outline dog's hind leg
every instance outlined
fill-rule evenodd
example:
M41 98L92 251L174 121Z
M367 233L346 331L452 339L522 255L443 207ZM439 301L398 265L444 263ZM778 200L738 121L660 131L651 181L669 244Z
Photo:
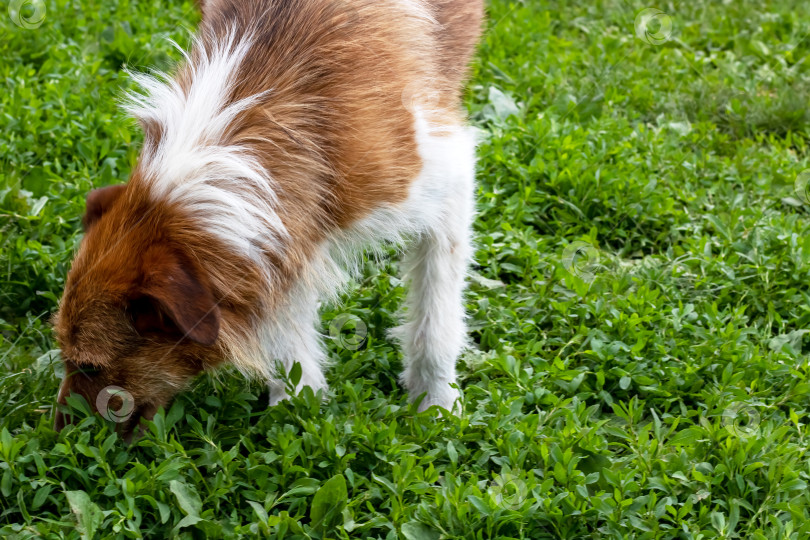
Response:
M418 236L405 256L405 274L410 284L406 302L406 320L393 334L401 340L405 365L400 382L408 389L410 399L414 402L422 393L426 394L420 405L422 411L435 404L451 411L459 394L451 385L456 382L456 361L467 340L463 294L468 264L472 254L471 239L471 225L474 214L474 139L467 129L459 128L455 133L431 136L423 132L419 136L424 166L422 176L417 182L422 185L416 203L420 213L431 207L426 229Z

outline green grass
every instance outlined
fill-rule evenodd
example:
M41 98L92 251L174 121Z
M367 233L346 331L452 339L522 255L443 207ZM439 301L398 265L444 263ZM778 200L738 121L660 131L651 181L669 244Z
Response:
M473 122L481 131L476 262L468 297L473 348L459 363L465 398L463 414L451 420L414 412L396 381L402 358L384 331L394 325L403 290L395 256L368 267L342 303L323 309L324 328L343 313L358 317L368 328L367 340L357 351L330 340L329 399L321 404L310 392L269 410L263 387L228 372L202 377L149 427L149 436L128 447L98 415L60 433L52 431L52 406L60 378L58 355L48 324L79 236L84 197L90 187L125 181L137 155L140 135L115 104L130 81L122 68L168 67L176 56L166 38L185 43L198 17L192 2L48 0L41 27L25 30L0 11L0 537L267 536L281 538L519 538L802 539L810 537L809 455L810 209L793 181L808 165L810 14L802 1L664 2L652 6L633 0L547 2L494 0L467 101ZM635 16L647 6L664 10L673 26L667 40L655 45L636 37ZM648 30L664 33L660 17Z

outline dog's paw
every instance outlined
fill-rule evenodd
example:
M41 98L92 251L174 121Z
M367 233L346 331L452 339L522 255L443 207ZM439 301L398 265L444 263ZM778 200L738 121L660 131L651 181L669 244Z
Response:
M418 408L418 412L423 412L434 406L437 406L451 414L459 414L461 407L459 399L460 393L457 388L450 386L450 382L437 388L429 390L419 404ZM415 401L421 394L415 395L412 394L412 401Z
M269 397L269 406L273 406L277 405L283 401L288 400L290 396L283 387L277 388L271 387Z
M287 388L282 382L273 381L273 382L268 383L269 393L269 406L274 406L290 398ZM312 389L313 393L317 394L318 390L322 390L323 399L326 399L328 387L323 380L317 379L318 380L306 381L307 382L301 381L295 391L296 395L300 393L304 386L308 386Z

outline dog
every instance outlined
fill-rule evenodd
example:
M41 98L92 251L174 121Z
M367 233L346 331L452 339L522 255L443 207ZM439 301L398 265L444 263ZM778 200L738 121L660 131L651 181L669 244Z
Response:
M400 380L421 411L435 405L452 412L458 397L455 363L467 340L463 299L465 276L471 257L471 224L474 216L475 138L463 112L462 91L482 28L483 0L210 0L203 3L200 27L176 74L131 74L138 86L123 101L144 132L142 151L127 183L93 190L87 197L83 239L73 261L53 323L66 371L56 402L63 404L71 393L81 394L95 410L101 390L113 387L130 400L131 413L123 430L133 430L140 418L150 419L199 373L230 363L247 375L268 381L271 405L288 397L280 372L301 363L299 388L327 389L323 370L327 361L318 330L318 303L335 299L363 253L392 243L402 247L408 290L403 324L391 333L402 343L404 369ZM54 427L61 429L70 419L57 411Z

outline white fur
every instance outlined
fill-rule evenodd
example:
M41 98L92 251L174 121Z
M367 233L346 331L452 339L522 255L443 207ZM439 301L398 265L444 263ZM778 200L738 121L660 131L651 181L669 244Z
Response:
M282 246L286 231L274 208L276 187L269 173L246 148L227 144L227 137L238 116L257 102L264 94L258 94L231 104L227 103L238 69L251 47L251 36L232 32L209 51L198 38L194 46L194 62L185 52L188 67L191 71L191 86L185 91L175 80L164 74L130 74L141 88L141 93L129 93L124 107L143 123L158 123L163 132L158 145L148 138L145 142L141 162L142 171L156 200L179 204L203 223L204 228L216 235L243 256L253 259L258 265L266 265L267 259L263 252Z
M318 299L314 289L309 288L300 282L289 296L285 305L281 306L273 312L261 329L260 340L263 348L265 365L276 367L275 362L281 362L286 373L290 372L295 362L300 362L302 371L301 379L298 384L298 390L304 386L310 386L313 390L326 389L327 385L322 371L326 361L326 356L314 325L318 318ZM270 405L275 404L287 397L286 388L276 379L271 377L269 382L270 392Z
M392 333L400 339L403 347L405 366L401 379L413 401L425 392L420 411L436 404L451 411L459 395L457 389L451 387L456 381L455 363L467 340L463 296L467 268L472 255L471 225L474 215L475 140L472 130L459 127L446 136L434 133L417 119L417 140L424 168L411 196L415 204L411 209L412 216L422 219L426 226L406 256L405 269L410 285L407 300L406 322Z
M377 249L385 243L411 244L406 256L406 276L411 284L407 300L406 322L392 332L402 343L406 366L401 379L413 400L426 393L420 410L435 404L452 411L459 392L450 385L456 382L455 363L466 341L466 333L463 294L466 271L471 255L471 226L474 210L475 138L472 130L461 126L433 128L417 110L416 125L418 149L423 162L422 174L411 184L409 196L404 203L382 207L347 230L339 232L321 246L321 251L290 297L284 310L267 323L262 333L266 359L281 359L288 371L294 361L301 362L303 373L301 384L311 384L315 390L326 387L321 369L326 358L318 344L316 298L333 298L341 289L363 251ZM278 382L270 382L272 403L286 396Z

